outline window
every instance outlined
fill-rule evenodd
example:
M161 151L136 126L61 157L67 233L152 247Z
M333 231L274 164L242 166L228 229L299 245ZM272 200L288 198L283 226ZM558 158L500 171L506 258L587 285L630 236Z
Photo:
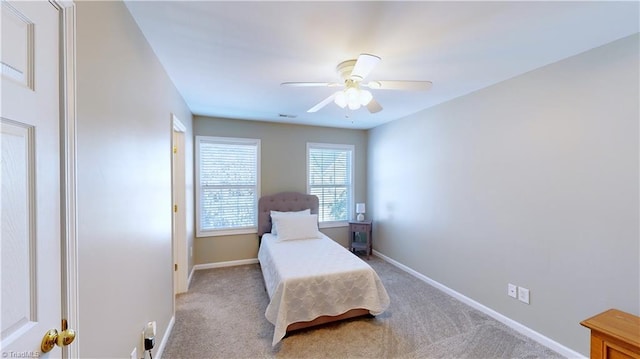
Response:
M255 233L257 229L257 202L259 197L260 149L260 139L251 139L196 136L196 190L197 206L196 221L198 237L216 235Z
M307 192L319 197L319 221L327 227L336 222L344 222L349 220L353 201L353 159L354 145L343 145L312 143L307 143Z

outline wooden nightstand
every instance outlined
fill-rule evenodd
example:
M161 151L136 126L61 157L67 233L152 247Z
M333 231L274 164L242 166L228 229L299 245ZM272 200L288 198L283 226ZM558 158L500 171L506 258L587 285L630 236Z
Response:
M372 253L372 220L366 220L364 221L349 221L349 250L355 253L359 250L365 250L367 254L367 260ZM366 236L366 242L356 242L356 233L364 233Z

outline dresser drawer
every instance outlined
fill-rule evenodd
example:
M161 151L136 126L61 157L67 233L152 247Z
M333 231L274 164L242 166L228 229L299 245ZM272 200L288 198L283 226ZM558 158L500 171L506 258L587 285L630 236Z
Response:
M370 225L366 224L351 224L351 231L354 232L368 232L370 227Z

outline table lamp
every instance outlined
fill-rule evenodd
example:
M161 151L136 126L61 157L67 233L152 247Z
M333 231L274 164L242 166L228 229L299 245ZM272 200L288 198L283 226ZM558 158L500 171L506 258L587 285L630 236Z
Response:
M366 212L365 207L365 203L357 203L356 205L357 221L364 221L364 213Z

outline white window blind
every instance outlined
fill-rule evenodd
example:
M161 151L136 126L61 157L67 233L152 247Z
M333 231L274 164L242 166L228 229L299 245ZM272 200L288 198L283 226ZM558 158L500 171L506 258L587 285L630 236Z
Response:
M196 136L196 167L198 208L197 219L197 236L215 235L256 232L257 226L257 203L259 196L259 168L260 140L201 136Z
M315 195L319 198L319 222L340 222L349 220L353 201L353 190L352 186L353 172L352 160L354 148L352 145L343 145L308 143L307 148L307 163L308 193Z

